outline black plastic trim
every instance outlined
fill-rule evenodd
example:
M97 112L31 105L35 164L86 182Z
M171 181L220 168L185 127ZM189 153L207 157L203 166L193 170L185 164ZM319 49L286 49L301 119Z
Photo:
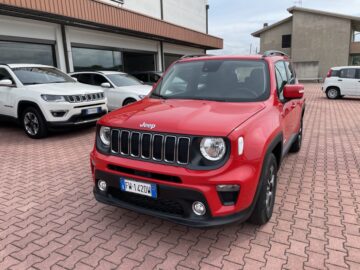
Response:
M223 225L229 223L246 221L249 217L255 205L254 201L251 207L243 211L231 215L220 217L213 217L210 212L207 202L203 194L197 191L191 189L179 188L166 185L157 184L158 188L158 196L162 199L169 199L178 202L182 205L184 212L183 217L175 214L166 213L152 209L137 206L126 202L98 190L96 186L94 187L93 192L96 200L102 203L119 207L138 212L144 214L153 216L187 226L204 228ZM118 183L121 176L111 174L97 170L95 173L95 178L98 179L106 180L111 187L118 187ZM201 217L195 215L192 211L191 206L194 201L202 201L205 205L208 213Z

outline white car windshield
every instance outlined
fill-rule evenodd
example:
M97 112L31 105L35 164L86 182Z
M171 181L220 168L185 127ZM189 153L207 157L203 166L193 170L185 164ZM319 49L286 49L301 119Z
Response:
M24 85L47 84L55 83L59 83L76 82L71 77L60 71L54 68L46 67L22 67L18 68L14 68L13 71L17 77L21 82Z
M130 75L124 74L111 74L106 76L118 87L122 87L138 85L142 85L141 81Z

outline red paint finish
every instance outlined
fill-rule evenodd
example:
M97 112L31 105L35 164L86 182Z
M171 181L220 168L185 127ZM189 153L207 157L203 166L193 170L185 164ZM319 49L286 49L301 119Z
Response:
M140 127L140 123L153 123L157 125L151 132L178 134L186 134L196 136L206 136L225 137L229 140L231 147L229 158L224 165L219 168L210 170L196 170L164 164L156 164L145 161L101 154L94 148L91 157L96 170L132 178L134 177L125 173L117 173L107 168L109 164L121 166L132 169L175 176L179 177L183 183L170 183L159 180L137 176L137 180L166 185L181 188L186 188L198 191L203 194L210 209L212 218L221 217L235 214L247 209L253 204L265 156L273 142L281 136L280 142L282 149L286 149L290 139L299 132L301 120L305 104L305 100L300 90L304 90L302 85L287 85L283 94L292 99L282 101L278 98L275 65L277 61L289 61L284 57L277 56L261 58L261 56L231 57L218 56L216 57L201 57L201 60L225 59L256 60L264 59L267 63L270 76L270 95L268 99L261 102L237 103L191 100L167 100L147 98L139 102L104 116L98 123L100 125L118 128L150 131ZM215 186L220 184L235 184L240 186L240 194L235 204L230 206L223 205ZM238 155L238 137L243 137L245 144L243 154ZM198 58L179 60L183 62L200 61Z

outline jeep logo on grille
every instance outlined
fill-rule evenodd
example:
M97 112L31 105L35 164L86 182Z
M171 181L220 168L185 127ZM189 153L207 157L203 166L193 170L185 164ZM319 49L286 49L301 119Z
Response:
M155 128L157 126L155 124L151 124L144 122L141 124L140 125L141 128L146 128L151 129L151 130Z

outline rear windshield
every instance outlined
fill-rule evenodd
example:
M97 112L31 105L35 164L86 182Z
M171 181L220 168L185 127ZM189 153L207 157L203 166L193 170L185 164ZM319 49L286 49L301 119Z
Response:
M106 76L118 87L122 87L138 85L142 85L141 81L130 75L124 74L111 74Z
M239 102L249 102L266 100L269 96L270 90L268 69L265 61L245 60L209 60L205 61L180 62L172 66L151 96L155 98L177 99L212 100L216 101Z
M42 67L24 67L20 68L14 68L13 71L23 85L27 85L44 84L58 83L75 82L71 77L60 71L54 68Z

